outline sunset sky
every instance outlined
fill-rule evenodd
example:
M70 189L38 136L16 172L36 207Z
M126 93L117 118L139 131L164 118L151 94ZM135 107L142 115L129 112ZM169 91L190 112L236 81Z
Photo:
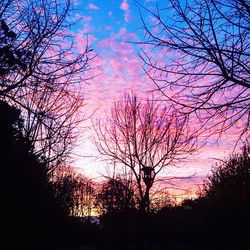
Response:
M95 111L92 120L99 118L104 119L111 107L114 100L118 100L124 95L125 91L134 90L140 97L145 98L151 96L151 92L154 88L153 84L143 73L141 69L141 62L138 56L140 50L140 46L129 42L136 41L143 41L144 34L141 28L142 24L138 7L134 0L75 0L75 11L72 20L80 19L79 23L74 27L73 31L77 36L76 42L79 50L83 48L86 41L86 34L88 37L88 41L91 46L98 55L91 63L94 68L93 73L98 76L91 80L85 88L86 105L84 110L88 116ZM207 145L200 150L193 158L184 163L180 163L180 168L173 170L167 174L183 176L195 174L193 180L195 184L200 183L203 177L207 175L211 166L216 162L215 158L222 159L232 150L232 138L228 137L223 137L223 141L218 144L215 138L211 138L207 141ZM91 136L94 134L90 120L84 124L89 127L84 129L85 133L78 146L76 152L76 160L74 164L80 171L92 177L97 177L105 173L107 164L97 159L98 155L94 145L91 140ZM152 0L137 0L149 9L155 9L156 4L160 5L168 1ZM149 22L154 22L152 17L144 14L143 18Z

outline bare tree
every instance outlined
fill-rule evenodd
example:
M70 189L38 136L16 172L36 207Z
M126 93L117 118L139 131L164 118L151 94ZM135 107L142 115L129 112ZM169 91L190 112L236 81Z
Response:
M73 215L74 213L75 201L74 197L78 184L76 179L76 175L74 172L72 167L62 166L58 166L58 167L53 173L51 184L52 188L53 188L56 201L58 202L68 216Z
M0 98L16 106L21 109L24 120L26 135L34 142L37 154L46 156L49 162L53 162L50 167L55 166L55 162L62 161L68 155L72 148L76 135L76 127L83 118L80 110L84 103L83 92L83 84L89 79L90 61L94 56L91 52L86 39L86 44L83 44L81 49L76 48L74 41L74 33L71 28L73 24L68 22L72 9L71 0L61 1L35 0L26 0L22 1L12 0L5 0L0 3L0 94Z
M221 133L235 127L239 139L248 132L250 119L249 113L250 75L250 27L250 2L246 0L217 0L191 1L170 0L165 8L156 7L155 11L146 8L141 5L141 12L145 11L155 21L151 24L142 16L143 27L146 40L140 44L147 45L142 51L141 56L144 63L144 69L146 73L154 82L157 90L161 92L167 101L171 102L176 109L185 114L195 114L203 123L212 127L214 132ZM148 45L153 51L148 50Z
M64 166L60 165L59 167L54 170L52 176L51 180L52 180L51 184L53 188L55 193L55 197L57 200L67 213L67 214L71 216L82 217L91 216L94 209L95 197L95 193L94 182L85 176L76 172L75 169L70 166Z
M189 128L186 118L177 116L176 112L173 112L161 104L153 100L149 100L144 102L138 99L136 95L132 94L126 94L123 100L115 102L110 115L105 122L99 121L96 126L96 132L97 136L96 143L98 149L101 155L122 167L125 166L131 170L136 181L140 199L140 208L144 210L149 208L149 191L153 184L156 177L162 170L175 164L186 157L197 149L197 140L196 133ZM149 168L155 173L152 177L149 184L144 177L145 184L143 181L143 170Z
M74 213L75 216L86 217L90 218L96 211L95 202L96 192L96 183L92 180L83 175L79 174L76 179L78 183L78 184L74 197L75 200Z

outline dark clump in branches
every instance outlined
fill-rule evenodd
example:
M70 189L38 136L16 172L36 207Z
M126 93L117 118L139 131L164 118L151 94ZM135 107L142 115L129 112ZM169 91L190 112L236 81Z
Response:
M145 46L141 53L141 57L144 63L144 70L156 85L156 89L160 91L167 101L171 102L178 111L188 114L193 114L198 117L200 121L208 127L213 128L213 133L217 132L220 134L229 129L233 128L237 130L237 138L239 139L246 134L249 128L249 99L250 77L250 48L249 44L250 32L250 5L248 0L223 0L187 1L171 0L163 7L156 7L155 11L140 7L154 20L152 24L142 17L146 40L140 43Z

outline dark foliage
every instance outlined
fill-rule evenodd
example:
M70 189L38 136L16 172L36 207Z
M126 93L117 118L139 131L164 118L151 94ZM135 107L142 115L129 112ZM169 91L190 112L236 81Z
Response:
M101 244L109 249L121 249L138 245L140 242L141 225L142 221L140 210L136 209L136 200L138 199L135 194L133 184L131 180L121 178L120 176L116 178L110 178L105 182L103 184L99 192L96 197L96 201L97 205L100 209L101 214L100 218L101 238Z
M250 206L250 147L244 146L242 153L238 154L231 155L228 159L221 164L216 167L212 170L212 174L205 183L204 194L213 204L223 203L226 208L228 203L242 209Z
M66 175L52 183L53 189L55 193L55 196L57 200L61 205L62 209L64 210L67 215L69 215L71 214L74 207L74 193L76 189L78 184L76 179L74 179L74 177L75 176L67 174L69 175Z
M194 200L185 200L181 205L173 207L169 206L162 209L152 217L153 224L152 231L152 241L159 244L179 246L192 246L192 249L208 249L209 246L212 249L247 249L244 248L248 241L248 230L250 223L250 166L249 147L245 146L241 153L232 155L221 164L213 169L212 173L205 182L204 190L201 196Z
M32 143L22 134L23 122L20 118L20 111L4 102L0 101L0 158L2 173L1 185L2 195L2 207L1 230L4 231L3 243L7 244L7 249L39 249L43 250L52 249L57 246L70 246L80 244L95 243L99 235L99 229L98 225L89 221L83 221L83 218L69 217L69 213L72 208L73 197L72 196L77 181L72 176L68 175L61 179L53 182L47 172L47 164L45 159L34 154Z
M112 211L105 214L101 216L100 225L101 223L101 238L102 244L107 245L110 247L114 247L114 249L121 249L126 246L134 246L140 243L140 223L141 223L139 211L134 208L130 208L125 211Z
M135 209L134 196L133 191L120 180L110 180L103 186L102 195L105 211L100 220L101 230L97 224L85 222L80 218L73 217L69 218L64 199L56 199L56 195L49 180L46 168L46 160L35 155L32 144L22 133L23 122L20 118L20 111L4 102L0 102L0 152L2 172L2 179L1 183L3 192L2 207L2 228L4 232L4 238L11 237L12 241L6 242L11 250L16 247L23 249L52 249L54 245L94 244L98 241L102 248L120 248L143 249L143 244L167 246L176 249L184 247L188 249L244 249L244 245L247 244L248 234L247 228L250 224L250 148L246 145L241 153L232 155L216 167L205 183L202 195L194 200L185 200L181 205L164 207L157 213L148 215L144 219L139 210ZM57 186L57 191L68 194L70 190L61 190L60 182ZM62 189L68 189L67 185L68 178L63 181Z
M119 179L114 179L110 178L106 183L104 183L99 193L96 198L97 200L98 205L100 208L102 213L109 213L116 212L121 213L126 211L130 209L131 208L135 208L135 196L133 188L131 185L131 183L125 180Z
M102 215L101 220L101 234L100 241L103 247L107 246L107 249L148 249L158 247L161 249L188 249L192 250L197 249L227 250L232 249L234 250L245 249L248 242L248 230L250 223L250 191L249 187L250 183L250 148L246 145L240 153L234 154L213 169L212 173L205 182L203 191L199 197L195 199L184 200L180 205L168 205L156 213L146 214L142 214L140 210L132 209L118 209L119 203L122 196L122 191L118 199L114 199L118 196L116 185L111 185L111 187L105 189L108 203L112 209Z
M8 249L12 249L17 246L21 249L49 249L54 245L62 241L63 237L66 233L65 227L66 223L66 215L55 200L53 191L50 187L45 165L43 159L39 159L33 152L33 148L29 140L24 137L22 133L22 122L19 111L4 102L0 102L0 115L1 119L0 126L0 154L2 175L1 186L1 190L3 191L2 202L3 211L1 215L4 222L0 224L4 233L4 239L11 239L8 243Z
M51 180L51 184L53 188L55 195L56 200L59 202L67 215L78 218L89 217L91 216L94 208L95 198L95 185L93 181L85 176L76 172L74 168L70 166L59 166L53 172Z
M14 71L19 71L17 70L25 71L30 60L31 54L32 53L24 48L17 47L15 41L17 36L15 32L9 28L10 27L6 24L5 20L1 20L0 23L0 77L4 77L5 75L9 74Z
M229 244L242 244L247 241L248 234L246 229L250 226L250 150L249 146L244 146L244 147L241 153L232 155L221 164L212 170L212 174L205 183L204 190L204 197L209 205L209 234L218 241L226 242Z

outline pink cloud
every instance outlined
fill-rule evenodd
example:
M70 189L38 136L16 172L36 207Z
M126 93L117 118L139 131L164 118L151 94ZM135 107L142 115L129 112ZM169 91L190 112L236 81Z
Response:
M131 19L131 17L129 12L125 12L124 17L125 22L127 22L128 23Z
M80 17L82 18L84 22L88 23L88 22L92 21L93 17L89 16L84 16Z
M92 44L96 39L96 37L90 34L88 34L90 30L90 27L86 27L80 31L75 35L75 45L78 51L84 54L85 48L87 45L91 46ZM86 35L87 34L89 35Z
M122 27L117 34L113 35L113 38L116 39L122 39L123 41L132 40L136 40L137 37L135 33L129 32L128 32L126 28Z
M86 7L91 10L96 10L101 9L99 7L92 3L91 3Z
M104 117L109 111L114 99L118 100L123 97L125 91L134 90L142 95L146 96L147 91L150 87L150 82L142 74L140 66L140 61L137 56L135 48L130 44L124 41L137 36L133 33L129 33L125 28L121 28L118 32L114 34L109 38L104 39L98 43L98 46L103 52L99 55L102 66L98 70L102 72L100 77L93 79L93 83L89 85L88 91L88 96L91 97L91 105L93 105L93 110L99 108L95 115L98 117ZM147 81L148 85L144 86Z
M122 64L121 66L121 63L116 59L118 58L111 58L110 60L110 64L112 67L114 71L115 72L119 74L123 74L124 68Z
M120 6L121 9L125 11L127 11L129 9L129 5L127 1L128 0L123 0Z
M101 118L105 118L109 112L114 100L118 100L123 97L125 91L134 90L140 97L145 98L149 96L149 91L155 87L153 83L144 75L142 74L141 67L141 62L136 55L137 51L133 45L124 41L136 40L136 34L127 31L126 28L121 28L118 32L105 39L101 40L98 44L98 48L102 51L99 56L94 59L91 63L91 65L94 70L93 75L100 75L91 80L90 84L85 86L84 90L87 102L86 111L88 115L95 111L92 119ZM175 170L174 174L182 176L196 174L192 180L183 180L180 184L188 188L190 187L194 188L190 192L194 193L197 186L201 184L203 179L209 172L212 166L216 162L216 158L223 159L232 150L227 146L231 144L231 137L228 136L224 143L217 146L214 143L217 138L210 138L206 146L201 149L193 159L181 162L179 168ZM171 56L168 51L163 50L157 53L160 63L165 61L167 57ZM82 44L84 43L84 34L79 34L77 42L79 49L83 48ZM146 45L144 49L148 52L150 56L157 56L152 53ZM91 149L89 153L98 155L98 153ZM89 169L92 169L90 165L96 165L96 163L89 163ZM192 119L192 126L195 126L196 122ZM86 166L85 162L78 165L81 166ZM103 172L101 166L99 172ZM83 147L82 152L86 149Z
M116 45L115 41L112 39L106 38L108 39L104 39L100 41L98 45L100 48L104 48L105 47L114 49L114 48Z
M128 0L123 0L120 6L120 10L121 8L124 12L124 21L128 23L129 22L131 18L129 10L129 5L127 1Z

